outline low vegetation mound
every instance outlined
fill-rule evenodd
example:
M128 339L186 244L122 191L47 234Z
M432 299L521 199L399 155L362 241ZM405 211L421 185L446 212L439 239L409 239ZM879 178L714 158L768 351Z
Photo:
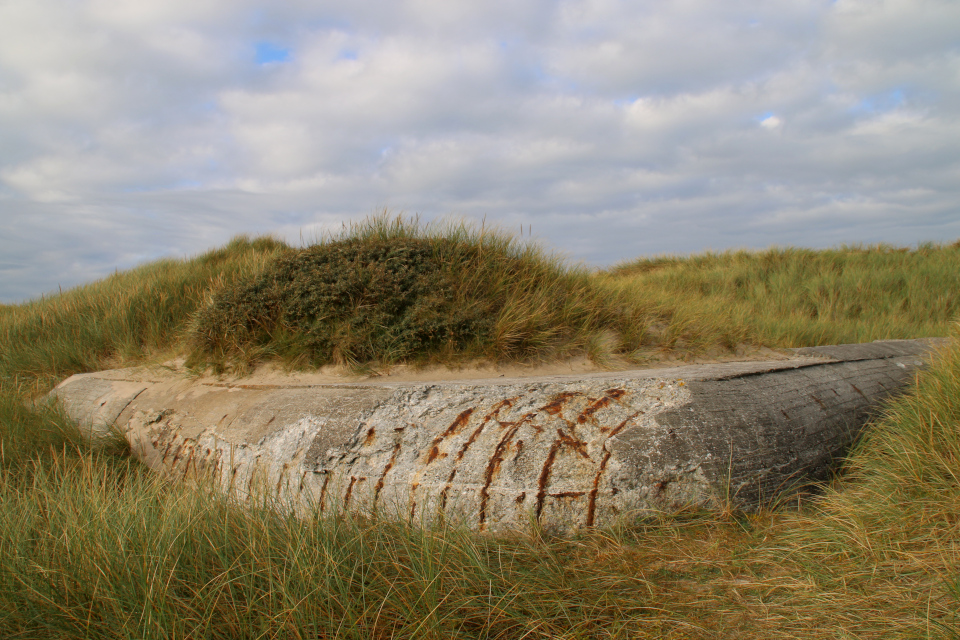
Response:
M499 233L460 226L431 227L411 221L378 217L347 229L343 234L305 248L282 253L257 276L218 291L196 317L191 334L191 365L210 364L221 370L231 366L244 367L268 357L281 357L292 364L366 366L373 364L447 362L475 359L524 360L563 356L582 349L597 356L599 343L625 353L637 347L643 334L637 306L625 304L623 297L598 287L588 271L567 266L537 247ZM618 335L612 346L608 340L613 331Z

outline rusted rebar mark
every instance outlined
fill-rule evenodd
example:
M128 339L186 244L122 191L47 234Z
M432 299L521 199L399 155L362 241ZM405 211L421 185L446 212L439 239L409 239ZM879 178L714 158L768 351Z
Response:
M487 506L489 499L489 489L503 460L504 453L506 446L522 425L536 415L536 413L528 413L512 424L498 443L489 461L485 471L484 485L480 493L481 500L480 501L478 518L480 530L484 530L486 523L486 516Z
M380 493L384 485L386 476L392 468L401 449L402 443L398 441L395 445L393 452L375 486L373 504L372 506L375 508Z
M628 417L614 428L604 442L603 446L606 451L593 481L593 485L589 493L587 514L585 524L586 526L590 527L594 526L595 519L596 505L599 489L600 482L609 460L612 454L611 450L606 448L606 443L624 429L630 421L636 418L643 411L637 411Z
M536 498L535 517L539 521L542 512L544 500L546 495L546 488L556 456L561 446L563 446L563 434L558 428L558 437L552 445L548 453L538 478L538 490Z

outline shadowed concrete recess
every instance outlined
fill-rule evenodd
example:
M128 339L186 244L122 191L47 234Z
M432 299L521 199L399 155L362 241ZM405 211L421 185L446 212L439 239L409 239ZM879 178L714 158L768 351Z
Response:
M316 384L293 378L273 385L191 378L158 369L123 369L71 376L51 392L92 436L118 427L146 465L176 478L209 475L223 488L241 496L265 489L304 509L351 510L428 523L439 514L482 531L499 531L526 526L533 518L554 531L604 525L646 510L690 505L713 506L727 500L747 508L769 501L796 485L826 478L881 400L904 387L932 349L947 342L943 338L795 349L787 359L558 376L426 382L372 381Z

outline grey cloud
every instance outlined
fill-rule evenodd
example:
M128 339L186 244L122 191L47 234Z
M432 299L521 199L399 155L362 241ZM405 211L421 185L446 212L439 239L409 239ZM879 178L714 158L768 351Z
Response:
M571 3L563 14L558 35L550 44L548 56L549 66L555 73L573 78L580 86L617 97L665 95L757 80L798 58L815 41L820 13L811 2L721 3L694 0L685 2L636 4L603 2Z

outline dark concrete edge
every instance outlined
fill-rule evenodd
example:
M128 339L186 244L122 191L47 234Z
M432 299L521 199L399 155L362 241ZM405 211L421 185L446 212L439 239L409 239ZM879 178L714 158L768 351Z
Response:
M906 356L920 356L947 346L952 342L952 338L940 337L932 337L904 340L880 340L869 343L861 343L808 347L788 349L793 353L799 356L814 357L821 357L843 362L848 362Z

